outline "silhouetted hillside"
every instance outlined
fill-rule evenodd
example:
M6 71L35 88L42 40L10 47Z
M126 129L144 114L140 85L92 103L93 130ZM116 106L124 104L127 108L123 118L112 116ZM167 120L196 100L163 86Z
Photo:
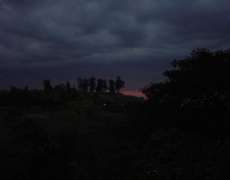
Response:
M106 81L102 79L78 79L78 88L68 82L64 84L54 85L48 80L44 80L44 88L40 90L33 90L28 87L21 89L15 87L0 91L0 148L1 164L3 171L0 175L1 179L29 179L41 180L56 179L79 179L83 180L100 179L122 179L126 180L161 179L177 180L192 179L229 179L228 170L230 143L229 124L230 84L229 78L230 60L229 51L217 51L213 52L206 49L197 49L184 59L174 61L172 69L165 72L166 79L158 83L152 83L145 87L143 91L149 99L145 99L123 95L119 93L124 84L120 77L115 80Z

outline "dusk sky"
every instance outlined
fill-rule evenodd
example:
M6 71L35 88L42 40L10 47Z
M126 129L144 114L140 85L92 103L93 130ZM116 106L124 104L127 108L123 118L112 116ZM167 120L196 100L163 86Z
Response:
M151 81L156 82L162 78L161 74L171 65L169 64L173 59L180 58L189 54L193 48L226 49L230 47L230 0L194 0L190 1L180 0L0 0L0 87L6 87L13 84L19 86L23 86L27 84L34 86L38 86L43 79L49 79L56 82L69 80L73 81L80 77L89 77L91 76L109 78L115 78L118 74L125 80L128 89L134 89L141 88Z

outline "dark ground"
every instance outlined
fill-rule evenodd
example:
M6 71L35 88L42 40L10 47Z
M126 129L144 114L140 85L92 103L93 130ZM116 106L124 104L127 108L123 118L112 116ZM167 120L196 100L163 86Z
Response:
M157 117L153 117L146 109L146 103L141 99L133 97L104 95L96 96L88 96L80 96L64 103L60 103L55 106L32 105L28 106L18 105L13 105L1 106L0 113L0 117L1 171L1 179L10 180L14 180L21 179L25 180L72 179L91 180L100 179L130 179L134 180L155 179L169 180L186 179L229 179L228 169L230 160L230 144L229 137L220 135L208 136L191 131L184 131L176 127L164 127L156 125Z

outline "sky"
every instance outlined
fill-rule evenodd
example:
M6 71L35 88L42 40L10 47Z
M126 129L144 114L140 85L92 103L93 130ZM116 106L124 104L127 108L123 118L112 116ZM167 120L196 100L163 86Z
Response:
M228 49L230 45L230 0L194 0L190 1L180 0L0 0L0 87L5 87L10 85L23 86L27 84L34 86L38 86L43 79L49 79L55 82L59 82L69 80L74 82L79 77L88 77L93 76L107 78L114 78L119 74L126 82L127 89L138 89L143 87L150 82L156 82L162 80L162 73L169 67L172 60L181 58L188 55L193 48Z

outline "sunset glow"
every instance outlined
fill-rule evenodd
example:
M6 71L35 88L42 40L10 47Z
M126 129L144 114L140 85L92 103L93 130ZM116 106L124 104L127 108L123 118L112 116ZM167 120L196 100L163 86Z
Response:
M121 92L123 95L132 96L141 97L146 98L146 96L139 90L132 90L124 89L126 90L122 90Z

